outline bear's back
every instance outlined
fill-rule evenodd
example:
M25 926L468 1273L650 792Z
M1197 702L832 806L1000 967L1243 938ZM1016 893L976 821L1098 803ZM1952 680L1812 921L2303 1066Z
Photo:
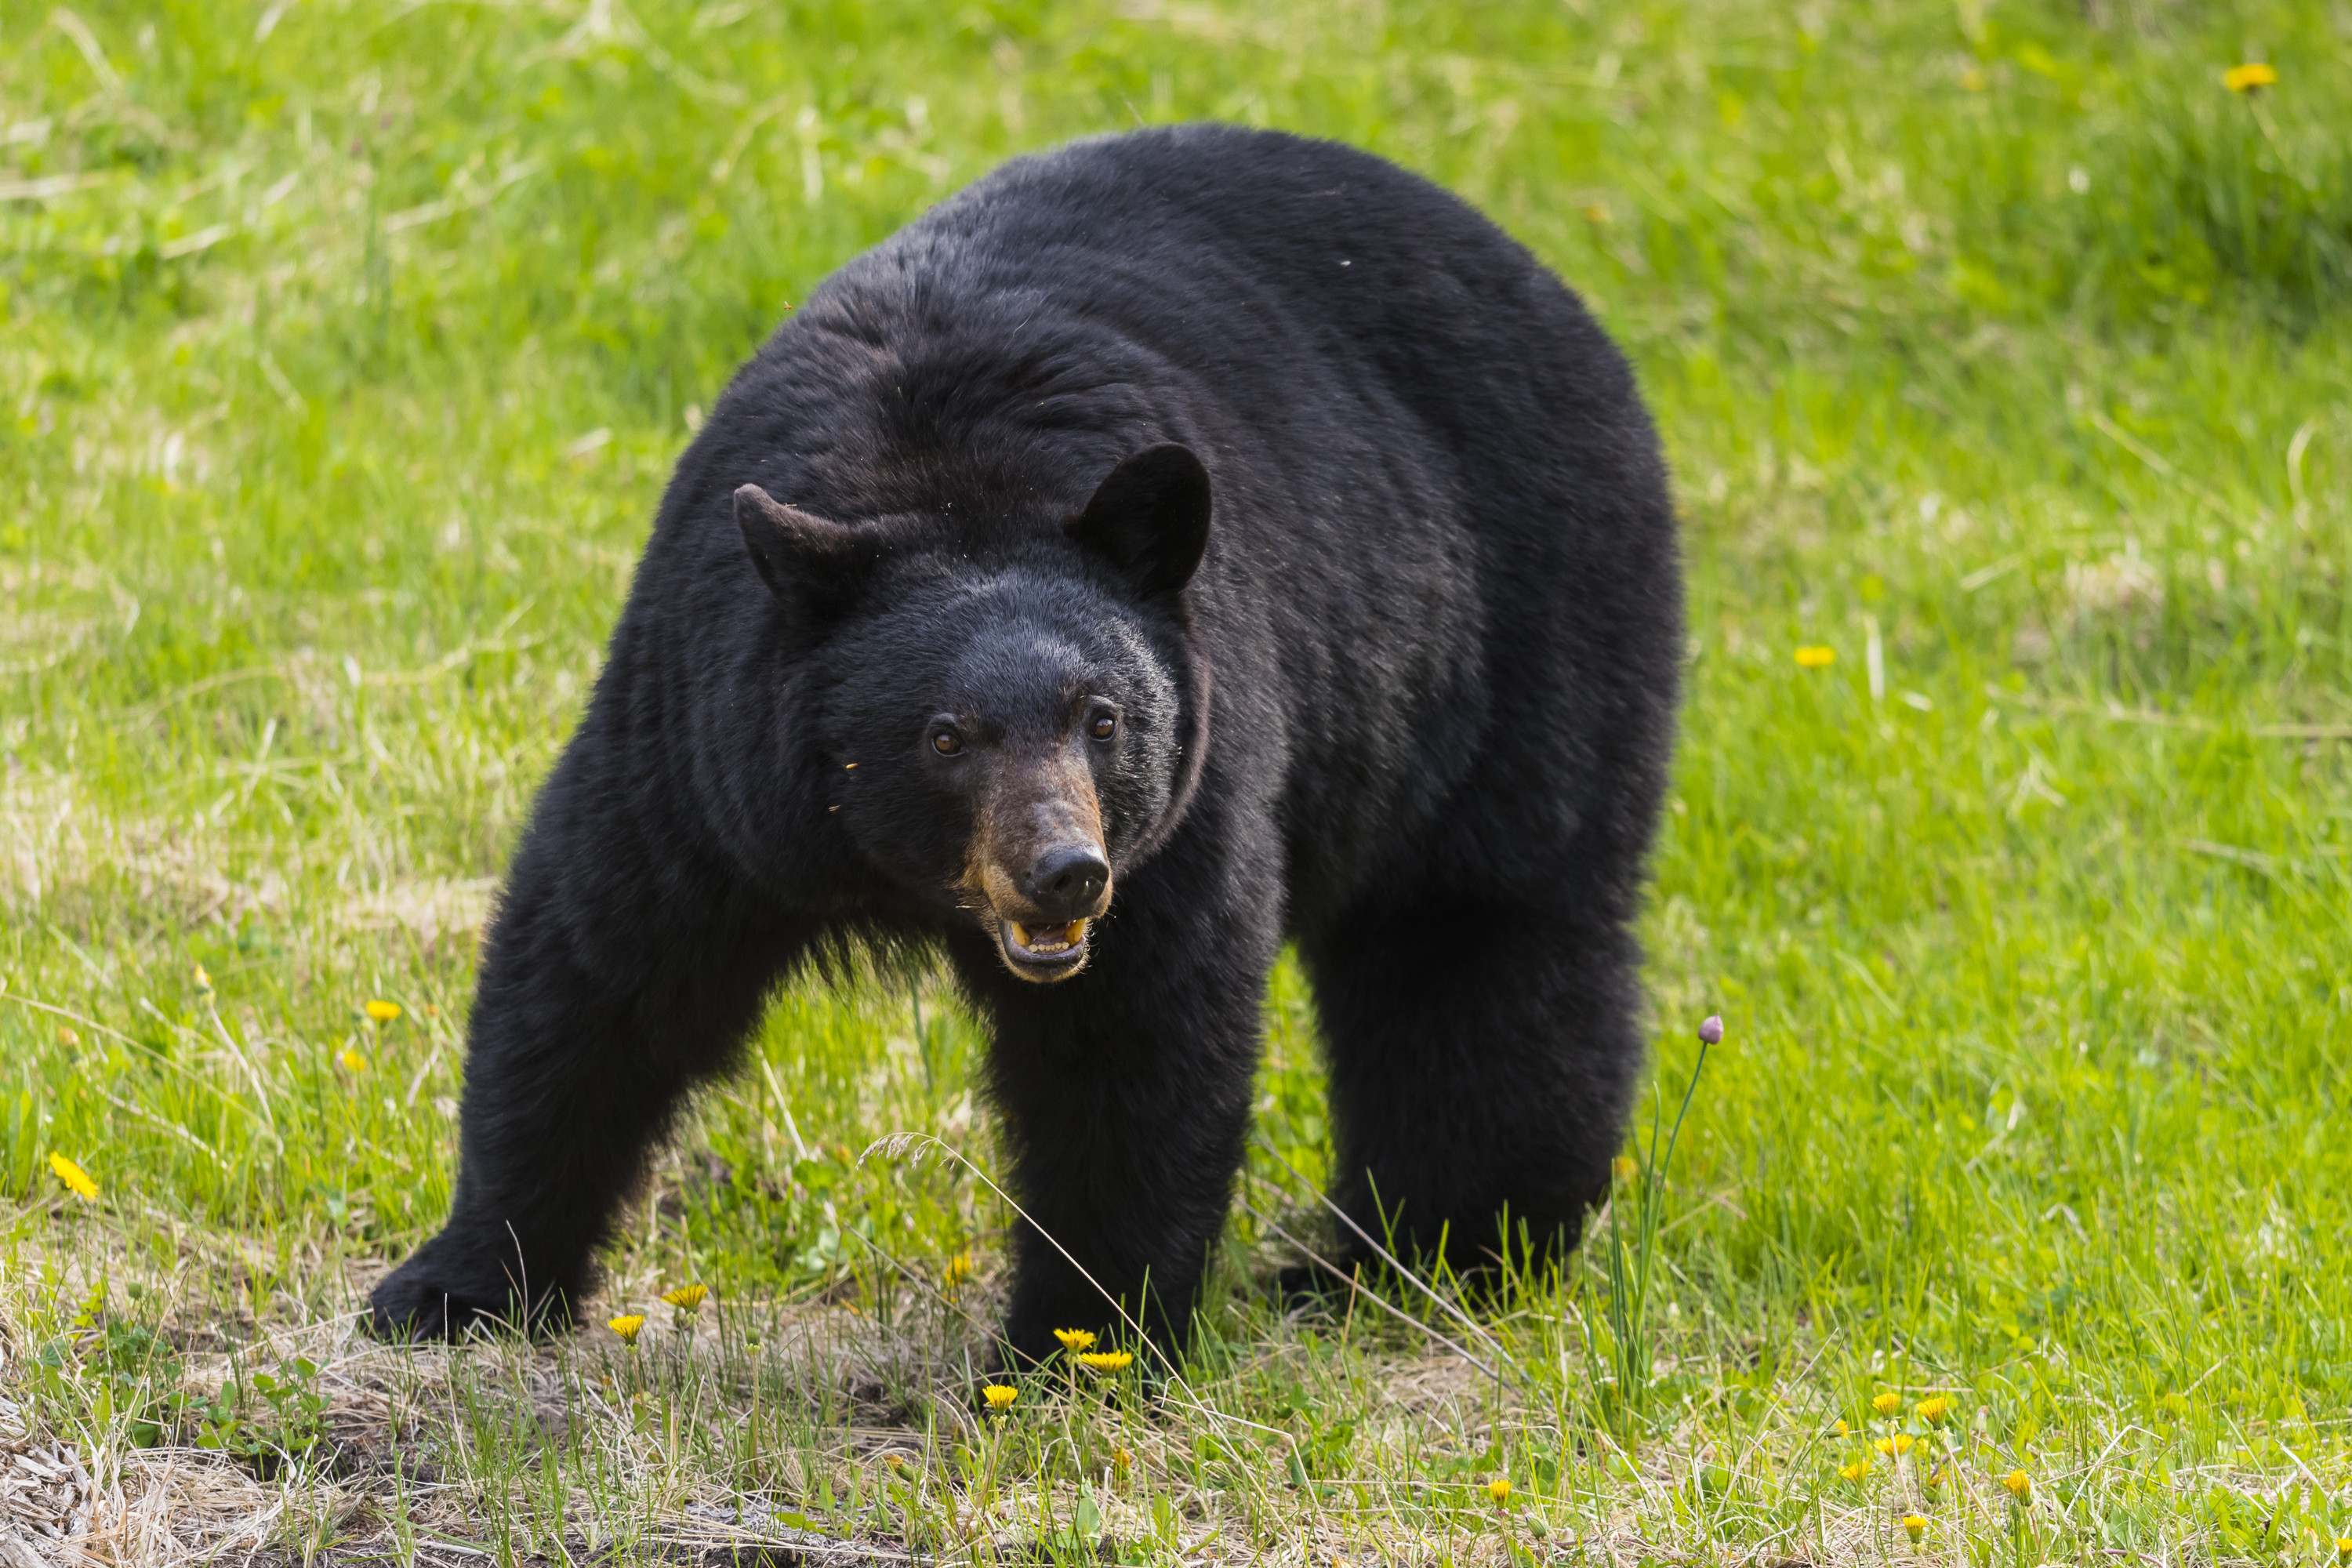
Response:
M1301 370L1334 372L1360 395L1375 384L1455 447L1486 446L1513 425L1512 407L1537 395L1560 405L1623 405L1633 394L1622 360L1571 294L1516 241L1460 198L1421 177L1352 147L1273 132L1199 123L1093 138L1007 163L847 265L809 300L807 316L898 314L898 331L928 316L922 330L962 343L983 334L1006 301L1029 328L1054 318L1085 320L1246 404L1281 369L1280 402L1294 408L1313 391L1296 384Z

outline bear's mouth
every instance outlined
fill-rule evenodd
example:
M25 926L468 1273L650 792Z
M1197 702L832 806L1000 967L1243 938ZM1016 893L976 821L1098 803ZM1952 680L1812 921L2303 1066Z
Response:
M1062 924L1031 926L1009 920L1000 920L1000 946L1013 971L1025 979L1055 980L1074 975L1083 965L1088 953L1087 934L1090 920L1083 917Z

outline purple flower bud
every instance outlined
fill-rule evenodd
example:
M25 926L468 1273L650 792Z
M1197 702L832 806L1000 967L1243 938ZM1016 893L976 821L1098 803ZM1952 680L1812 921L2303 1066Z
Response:
M1697 1036L1703 1044L1711 1047L1717 1044L1722 1040L1724 1033L1723 1022L1719 1015L1710 1015L1698 1027Z

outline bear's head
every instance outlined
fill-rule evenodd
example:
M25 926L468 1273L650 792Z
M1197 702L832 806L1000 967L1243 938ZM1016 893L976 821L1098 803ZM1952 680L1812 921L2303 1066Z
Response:
M804 713L833 783L827 811L898 893L979 921L1013 974L1039 983L1070 978L1085 966L1119 875L1173 830L1199 775L1208 689L1181 595L1206 551L1212 505L1208 473L1189 447L1167 442L1120 461L1060 531L1012 530L1000 539L942 527L848 526L779 502L755 484L734 491L735 515L754 563L803 644Z

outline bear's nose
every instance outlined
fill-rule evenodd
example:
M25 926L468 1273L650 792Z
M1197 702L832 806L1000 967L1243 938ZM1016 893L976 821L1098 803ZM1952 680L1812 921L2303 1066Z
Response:
M1075 843L1054 847L1042 853L1026 876L1023 891L1046 919L1065 921L1092 915L1108 880L1109 869L1100 851L1091 844Z

